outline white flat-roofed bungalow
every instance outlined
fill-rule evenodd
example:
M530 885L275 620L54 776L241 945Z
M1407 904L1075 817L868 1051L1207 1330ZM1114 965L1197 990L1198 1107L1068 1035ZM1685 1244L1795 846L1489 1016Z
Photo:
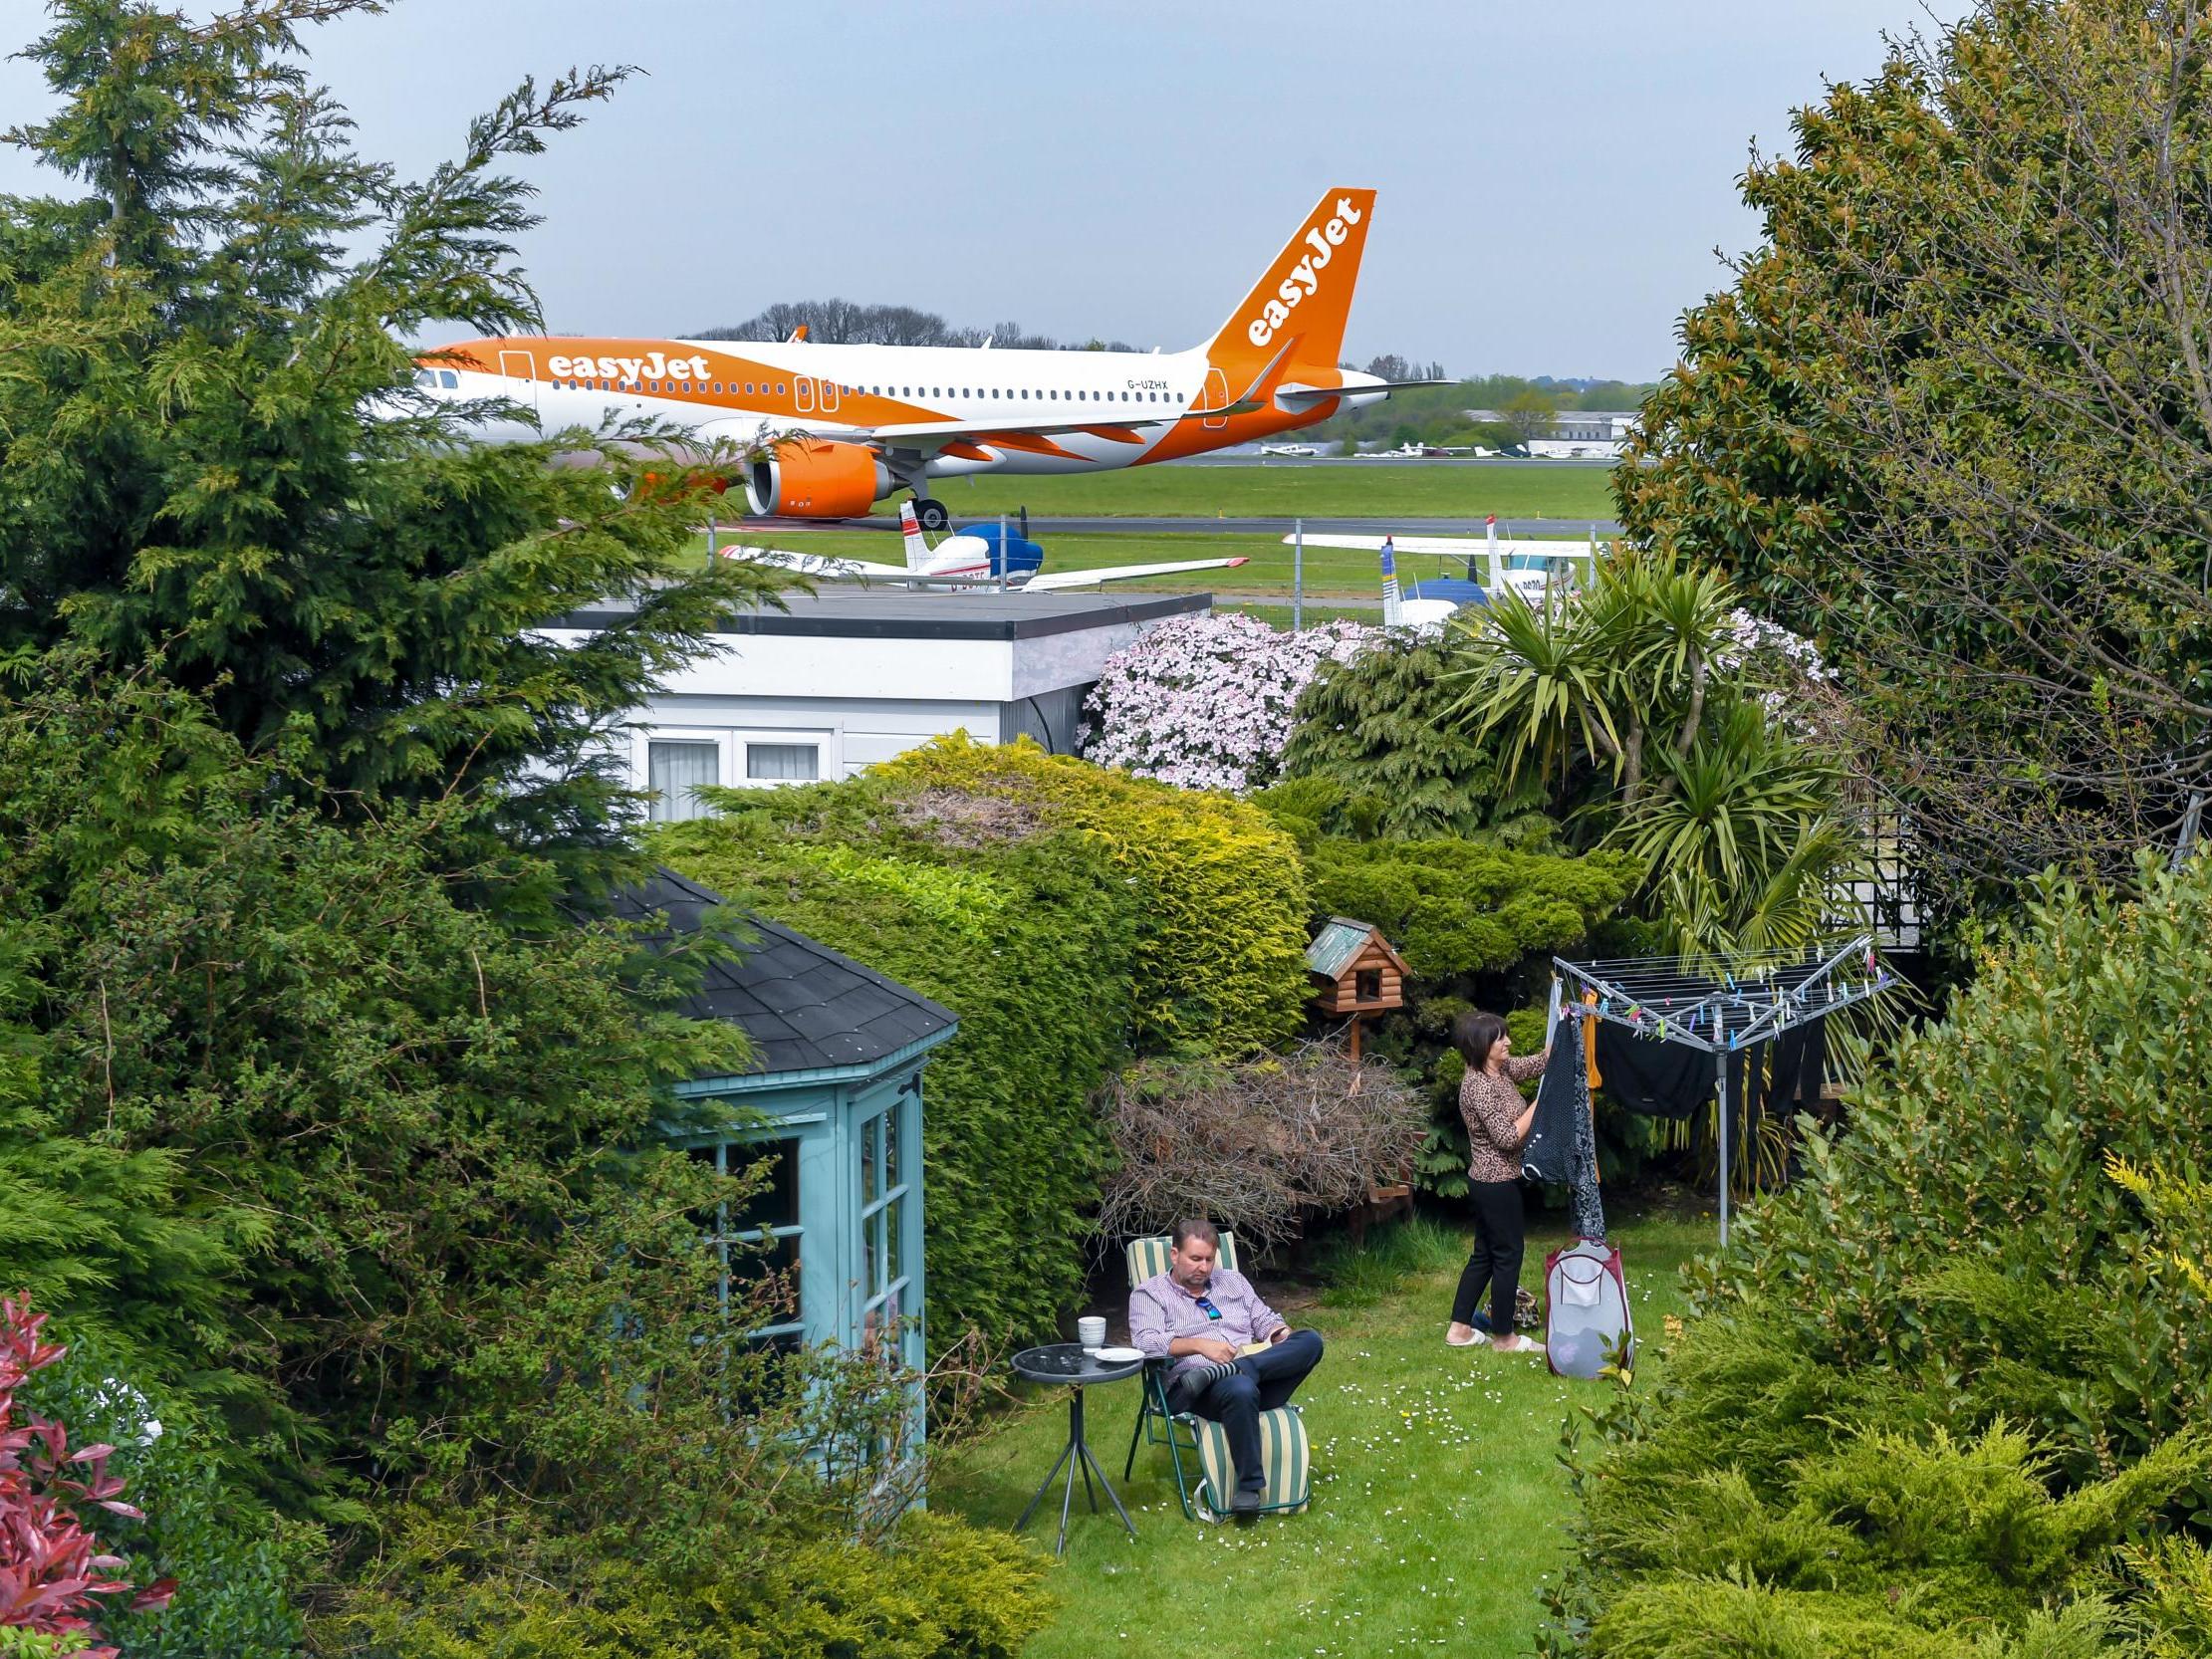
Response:
M765 787L842 778L957 730L988 744L1029 736L1052 753L1074 752L1087 696L1109 657L1169 617L1206 611L1211 597L1203 593L1085 594L828 588L814 595L792 594L787 612L764 610L730 617L712 653L669 675L630 723L629 764L633 787L652 792L655 821L688 820L704 810L695 792L705 786ZM543 631L550 637L578 641L625 614L611 608L579 610Z

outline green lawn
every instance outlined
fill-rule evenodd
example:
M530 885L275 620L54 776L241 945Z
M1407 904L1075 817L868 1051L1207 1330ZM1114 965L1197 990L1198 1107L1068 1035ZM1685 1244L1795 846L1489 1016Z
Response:
M1607 468L1543 461L1423 465L1349 462L1282 462L1244 466L1144 466L1115 471L1060 476L985 475L937 480L932 488L957 518L1013 513L1025 504L1036 515L1098 516L1350 517L1549 517L1574 521L1610 520L1616 515Z
M1182 1518L1164 1449L1140 1449L1133 1479L1119 1480L1139 1394L1134 1380L1094 1389L1087 1407L1090 1439L1130 1510L1139 1538L1132 1544L1107 1513L1092 1518L1079 1492L1067 1555L1048 1574L1060 1608L1024 1659L1189 1654L1376 1656L1436 1651L1500 1657L1531 1652L1544 1579L1561 1569L1569 1493L1557 1456L1562 1423L1611 1385L1555 1379L1539 1357L1445 1348L1441 1339L1467 1239L1424 1222L1408 1233L1375 1234L1319 1298L1280 1299L1287 1317L1323 1330L1329 1353L1299 1395L1314 1450L1315 1504L1306 1515L1264 1519L1250 1527L1202 1528ZM1024 1388L1024 1401L976 1440L949 1455L931 1502L988 1526L1010 1526L1066 1438L1066 1392ZM1615 1216L1642 1352L1636 1387L1653 1385L1664 1316L1684 1310L1675 1270L1713 1240L1712 1222L1693 1210ZM1562 1221L1534 1214L1523 1283L1540 1295L1543 1254L1567 1241ZM1048 1553L1058 1525L1058 1485L1027 1533Z
M1091 535L1042 534L1046 571L1246 556L1251 562L1244 566L1115 584L1112 591L1210 592L1281 594L1286 605L1292 589L1294 552L1274 537L1246 535L1117 533ZM1378 555L1369 551L1308 547L1304 553L1307 594L1380 596ZM885 564L902 564L901 544L894 534L863 529L762 535L759 539L771 545L823 556L844 556ZM1400 580L1463 574L1458 560L1426 555L1399 555ZM692 545L691 559L704 559L706 543L703 533ZM1583 534L1563 532L1561 539L1580 544ZM725 546L738 537L723 533L717 540Z

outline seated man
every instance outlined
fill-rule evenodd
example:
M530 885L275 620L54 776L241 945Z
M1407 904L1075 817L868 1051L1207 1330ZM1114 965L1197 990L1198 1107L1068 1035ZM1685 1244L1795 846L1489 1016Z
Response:
M1175 1227L1168 1270L1132 1288L1128 1306L1131 1342L1150 1356L1175 1359L1168 1383L1168 1406L1172 1412L1192 1412L1223 1424L1238 1479L1231 1510L1245 1515L1260 1509L1266 1482L1259 1426L1259 1413L1283 1406L1323 1356L1323 1338L1313 1329L1295 1331L1261 1300L1243 1275L1216 1266L1219 1235L1205 1220L1185 1220Z

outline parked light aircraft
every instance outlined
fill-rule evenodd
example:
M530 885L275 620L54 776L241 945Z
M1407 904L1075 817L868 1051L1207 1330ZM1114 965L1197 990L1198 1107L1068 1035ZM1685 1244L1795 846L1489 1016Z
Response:
M1106 583L1204 570L1240 567L1249 561L1239 557L1042 573L1043 549L1024 535L1005 534L1002 542L998 526L981 527L941 539L933 548L927 543L912 502L903 502L899 509L905 562L900 566L773 549L739 546L722 550L725 556L773 565L829 580L853 579L891 582L916 579L929 586L1004 586L1025 592L1057 592L1102 586Z
M1488 522L1486 538L1431 536L1402 538L1304 532L1304 546L1382 551L1387 546L1391 554L1438 555L1463 561L1466 575L1473 579L1479 560L1488 574L1482 585L1488 593L1514 592L1532 604L1543 605L1548 591L1557 592L1588 584L1589 562L1597 555L1595 534L1585 545L1549 540L1497 538L1494 516ZM1282 538L1286 546L1301 539L1297 533Z
M923 528L945 530L950 514L927 493L929 479L977 472L1074 473L1149 464L1253 441L1309 425L1420 381L1389 381L1337 364L1374 203L1372 189L1330 190L1212 340L1176 355L777 343L528 337L468 340L418 357L417 391L441 400L504 398L528 417L483 420L469 431L479 441L529 441L566 426L598 427L605 418L649 416L692 429L701 439L779 440L746 470L745 489L752 512L818 520L865 515L876 500L910 489Z
M1301 443L1260 444L1257 453L1263 457L1306 458L1318 457L1320 452L1316 445Z

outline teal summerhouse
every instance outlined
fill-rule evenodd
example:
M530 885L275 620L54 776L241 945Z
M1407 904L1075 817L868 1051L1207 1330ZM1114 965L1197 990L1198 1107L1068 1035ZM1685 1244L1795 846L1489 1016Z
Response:
M741 958L710 964L682 1013L736 1023L751 1041L756 1068L739 1075L701 1077L678 1086L679 1095L707 1107L676 1137L695 1155L723 1168L765 1155L772 1160L772 1181L744 1214L721 1218L716 1241L728 1261L730 1239L772 1234L777 1268L796 1271L797 1296L778 1321L751 1334L783 1347L895 1341L901 1361L918 1369L924 1362L923 1159L922 1154L923 1070L930 1052L957 1031L954 1014L868 967L764 918L748 916ZM665 869L621 897L616 910L634 920L663 913L672 933L702 932L724 902L717 894ZM730 1108L725 1128L711 1127L723 1102Z

